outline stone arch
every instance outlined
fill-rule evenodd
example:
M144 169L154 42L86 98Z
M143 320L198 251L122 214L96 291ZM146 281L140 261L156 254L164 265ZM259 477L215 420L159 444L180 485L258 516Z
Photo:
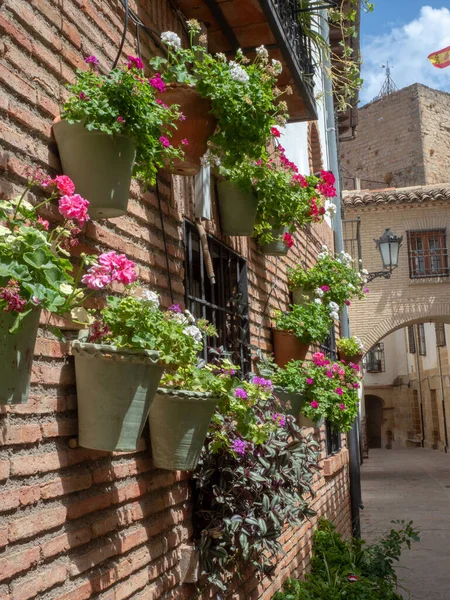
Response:
M308 124L308 147L309 163L310 173L313 174L320 172L323 168L323 161L320 137L320 134L317 121L309 121Z

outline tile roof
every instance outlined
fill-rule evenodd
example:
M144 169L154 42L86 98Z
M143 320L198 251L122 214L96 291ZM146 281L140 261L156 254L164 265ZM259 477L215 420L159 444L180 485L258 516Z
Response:
M343 190L343 201L345 206L358 206L388 204L404 204L421 203L429 201L450 201L450 183L445 183L434 185L408 187L402 188L389 188L377 190Z

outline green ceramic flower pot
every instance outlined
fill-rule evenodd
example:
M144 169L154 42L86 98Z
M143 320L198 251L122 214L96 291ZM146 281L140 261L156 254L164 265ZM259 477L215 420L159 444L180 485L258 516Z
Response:
M322 419L315 421L306 417L300 412L304 404L306 399L302 393L293 393L281 388L275 388L275 393L280 399L284 407L288 402L291 407L284 410L285 414L291 415L296 418L300 427L320 427L322 423Z
M159 353L155 351L118 349L114 346L86 343L76 340L71 347L75 358L75 367L78 403L79 445L86 448L109 451L132 451L136 449L148 415L152 401L159 384L164 368L158 364Z
M12 326L16 318L15 314L0 311L0 405L11 404L23 404L27 402L29 393L31 372L40 314L40 309L36 309L24 318L20 332L10 335L9 330Z
M226 235L233 236L250 236L253 232L256 217L258 201L254 193L241 191L238 186L231 182L227 181L222 181L217 184L218 198L218 203L220 215L220 220L222 232Z
M156 394L150 410L150 431L152 451L154 465L159 468L170 470L192 471L196 468L214 410L219 400L206 393L181 390L175 390L160 388Z
M282 238L284 234L288 232L288 227L281 227L283 228L273 229L272 232L273 237L280 238L274 241L262 245L261 250L264 255L271 256L284 256L288 254L289 249L284 242Z
M133 168L136 152L135 145L131 139L122 135L112 136L100 131L88 131L82 123L69 124L66 120L62 120L53 124L53 131L58 146L63 172L72 179L76 188L76 192L89 201L89 216L93 219L111 218L126 214Z

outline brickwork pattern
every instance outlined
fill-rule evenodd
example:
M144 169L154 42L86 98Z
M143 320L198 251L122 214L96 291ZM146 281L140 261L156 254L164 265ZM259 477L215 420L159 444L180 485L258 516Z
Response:
M348 189L354 189L353 178L359 177L363 188L374 189L385 187L402 187L440 183L449 181L450 145L448 133L450 129L450 120L448 116L450 108L450 94L432 89L420 84L414 84L375 102L369 104L359 109L358 133L356 139L341 143L341 160L344 171L344 186Z
M37 341L30 399L27 405L0 408L0 600L25 600L36 598L63 600L181 599L194 597L195 586L181 583L180 546L191 539L191 494L188 474L160 471L152 465L147 431L136 453L106 453L75 447L72 441L77 433L76 393L73 364L68 343L57 342L42 328ZM120 39L123 17L120 1L88 0L5 0L0 3L0 86L1 137L0 168L1 195L10 198L20 190L27 165L39 166L55 174L60 167L50 125L66 95L65 84L73 80L75 68L82 65L82 56L96 54L105 68L112 66ZM133 181L127 216L87 224L83 241L73 254L116 249L136 261L140 280L161 294L163 306L171 303L157 200L153 191L144 191ZM252 343L257 343L261 332L261 346L271 351L270 313L279 303L286 307L289 301L286 269L300 259L311 265L322 242L332 247L332 233L326 225L311 228L310 233L297 236L296 245L289 260L263 258L253 241L220 237L216 217L207 229L248 259ZM184 292L183 217L192 217L192 180L162 175L160 184L170 272L175 301L183 304ZM289 574L301 575L307 567L314 518L298 530L287 530L282 538L287 555L279 563L274 579L258 580L251 572L229 592L236 598L269 599ZM317 476L314 506L318 513L334 520L345 535L350 533L348 464L345 459L329 477ZM183 36L183 28L170 0L129 2L145 24L157 30L172 30ZM157 47L144 35L140 36L144 61L159 51ZM134 33L131 28L125 41L124 54L136 54ZM273 287L267 316L261 314ZM204 597L216 597L214 590L206 590ZM320 432L322 449L324 433Z

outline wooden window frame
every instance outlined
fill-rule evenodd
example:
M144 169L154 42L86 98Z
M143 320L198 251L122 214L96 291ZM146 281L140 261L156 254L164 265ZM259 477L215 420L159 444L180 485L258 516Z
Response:
M444 323L440 323L436 322L435 324L436 344L437 347L446 347L446 342L445 325Z
M407 231L408 250L409 270L411 279L417 279L433 277L449 277L449 267L446 229L432 229L428 230ZM430 248L432 240L437 241L438 248ZM420 242L421 248L417 248ZM437 260L438 266L434 266Z
M419 323L417 326L417 330L418 350L418 354L421 356L427 356L426 341L425 328L424 323Z
M411 355L416 353L416 342L415 337L414 326L408 326L407 328L408 342L408 351Z

